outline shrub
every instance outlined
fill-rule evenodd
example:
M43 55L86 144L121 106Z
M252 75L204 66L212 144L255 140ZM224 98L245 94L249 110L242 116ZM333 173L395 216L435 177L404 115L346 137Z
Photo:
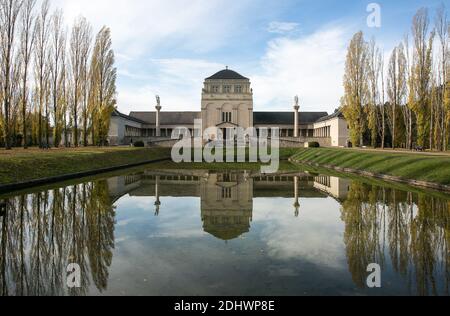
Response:
M142 148L140 147L145 147L145 145L143 141L136 141L138 142L134 142L134 147L138 147Z

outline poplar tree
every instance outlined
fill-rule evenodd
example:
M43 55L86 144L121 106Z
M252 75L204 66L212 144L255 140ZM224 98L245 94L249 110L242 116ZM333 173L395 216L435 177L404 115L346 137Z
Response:
M438 149L446 151L448 147L448 135L450 132L447 125L447 119L448 115L445 101L447 88L449 79L448 75L449 73L449 59L450 51L449 47L450 41L450 25L445 6L442 4L436 11L435 26L436 32L439 42L440 53L439 76L439 95L437 108L438 112L436 126L436 137L440 138L439 144L437 144Z
M429 33L429 22L428 9L422 8L416 14L413 19L412 33L414 45L413 50L413 67L412 80L414 81L412 85L413 91L410 90L411 96L409 105L414 112L417 120L417 144L422 147L426 147L426 142L427 136L433 123L431 119L431 100L430 96L431 92L432 66L434 32ZM433 146L430 143L430 148Z
M343 98L343 113L349 123L351 139L354 146L358 145L362 147L364 144L364 134L366 125L366 121L364 108L367 104L369 100L368 86L368 82L367 78L368 72L367 66L368 46L364 39L363 32L358 32L353 37L348 48L344 79L344 84L345 94Z
M70 76L71 104L73 131L74 147L79 147L79 130L78 126L80 118L79 115L79 109L83 103L84 99L84 94L85 82L83 81L85 78L85 68L86 64L85 59L87 38L90 36L91 28L85 17L80 17L75 22L72 29L70 45Z
M25 0L21 17L21 30L20 53L22 69L21 75L22 89L21 99L22 107L22 125L23 147L26 149L28 145L28 123L27 123L29 91L28 84L29 67L31 62L34 39L34 35L33 30L35 18L34 9L37 0Z
M103 146L106 145L106 141L110 122L110 117L116 104L116 83L117 71L114 65L115 61L114 52L112 48L111 33L109 28L103 27L97 35L91 63L91 72L90 76L91 82L91 90L90 95L93 137L93 143L97 143Z
M65 33L63 27L63 16L62 11L58 10L51 16L51 88L53 108L52 110L53 118L53 132L54 146L59 147L61 141L62 125L62 121L61 119L62 113L60 101L61 101L62 86L61 76L64 70L63 68L64 64L63 57L64 59L64 52L66 48L66 42Z
M394 48L390 59L388 71L387 86L388 95L390 106L390 111L388 112L389 124L392 136L392 148L396 149L398 122L399 118L397 114L402 106L404 105L404 101L407 94L407 64L403 44L400 44L398 47Z
M14 83L12 79L14 72L14 48L16 32L16 28L18 23L18 19L23 2L22 0L0 0L0 46L1 62L0 66L1 76L1 98L3 106L3 133L5 148L7 149L11 149L11 111L13 99L12 91Z
M43 112L46 107L48 92L47 94L48 73L49 51L48 53L49 31L49 1L45 0L42 4L40 13L36 21L35 34L36 38L35 39L34 55L35 61L35 89L37 97L36 101L37 103L38 116L37 139L38 143L41 148L43 147L43 143L42 139L43 135ZM49 125L45 123L47 127ZM47 121L46 117L45 121Z
M368 48L368 72L369 100L369 105L367 109L368 127L371 132L371 138L372 146L375 147L377 146L377 139L379 134L380 121L380 117L379 113L378 106L380 102L380 76L382 69L382 59L380 49L377 47L374 39L372 39Z

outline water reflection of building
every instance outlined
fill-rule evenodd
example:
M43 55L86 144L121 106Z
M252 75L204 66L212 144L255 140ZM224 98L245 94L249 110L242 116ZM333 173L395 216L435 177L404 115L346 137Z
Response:
M147 171L141 174L119 177L108 180L112 199L116 201L122 196L127 194L138 197L151 196L156 198L153 206L157 216L164 208L161 197L199 197L201 202L201 215L204 231L222 240L231 240L237 238L250 231L253 214L253 199L275 197L292 198L293 213L298 217L301 212L301 198L325 198L330 195L338 199L344 199L348 194L349 181L329 176L314 177L309 175L292 173L275 175L269 175L253 174L245 171L217 173L200 170L186 171L170 170L172 171Z
M231 240L237 238L250 231L253 209L253 180L244 173L221 173L219 174L211 174L200 184L201 188L201 214L204 231L222 240Z
M350 189L351 180L334 177L326 176L317 176L314 180L314 187L319 190L328 194L340 200L346 199Z

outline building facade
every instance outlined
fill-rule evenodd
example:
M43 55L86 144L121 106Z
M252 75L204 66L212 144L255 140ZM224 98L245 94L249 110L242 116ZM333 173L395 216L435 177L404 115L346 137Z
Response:
M173 131L179 127L188 128L193 136L201 136L196 134L194 120L201 120L203 132L207 129L216 131L209 134L208 138L213 139L217 137L220 131L225 139L229 130L238 127L246 129L251 128L280 128L281 146L290 147L300 147L307 143L316 142L323 146L346 147L349 143L349 136L348 125L340 111L330 115L325 112L302 112L298 103L294 105L293 111L279 112L254 112L253 90L249 79L227 68L205 79L202 92L201 111L197 112L165 112L158 101L155 111L143 112L132 112L128 115L123 114L116 110L112 115L109 133L109 144L114 145L127 145L136 141L142 141L147 144L162 143L169 141Z

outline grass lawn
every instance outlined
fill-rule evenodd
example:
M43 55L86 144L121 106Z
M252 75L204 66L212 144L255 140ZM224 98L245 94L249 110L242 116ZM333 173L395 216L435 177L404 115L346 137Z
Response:
M180 163L178 164L171 161L165 161L150 165L151 169L173 169L196 170L209 170L213 171L228 170L237 170L260 171L262 164L258 162L259 163L251 163L247 162L243 163L235 162L229 163L225 162L219 163L198 163L194 162L190 163ZM280 160L279 171L283 172L290 171L299 171L310 170L310 168L303 168L300 166L292 164L288 161L292 156L298 152L298 148L279 148L279 158ZM247 148L246 153L246 160L248 161L249 150ZM226 157L224 153L224 161L226 161ZM236 156L234 160L237 160Z
M182 163L178 164L171 161L165 161L153 164L149 166L150 169L169 170L173 169L192 170L198 170L221 171L228 170L237 171L241 170L254 171L260 171L262 165L259 163L193 163ZM295 171L299 171L312 170L308 167L302 168L302 166L298 166L287 161L280 161L279 172Z
M450 185L450 157L445 155L439 156L404 153L380 152L371 151L367 152L359 150L344 149L324 148L312 148L308 149L299 149L297 153L293 156L293 161L315 163L322 166L329 165L337 167L348 168L381 174L400 177L404 179L411 180L425 181L435 183L446 185Z
M26 150L20 149L15 149L10 151L0 150L0 185L5 184L9 184L64 175L71 174L124 165L144 162L159 158L170 157L170 151L165 149L151 149L123 147L99 148L94 147L90 148L68 149L54 149L46 151L34 148Z

